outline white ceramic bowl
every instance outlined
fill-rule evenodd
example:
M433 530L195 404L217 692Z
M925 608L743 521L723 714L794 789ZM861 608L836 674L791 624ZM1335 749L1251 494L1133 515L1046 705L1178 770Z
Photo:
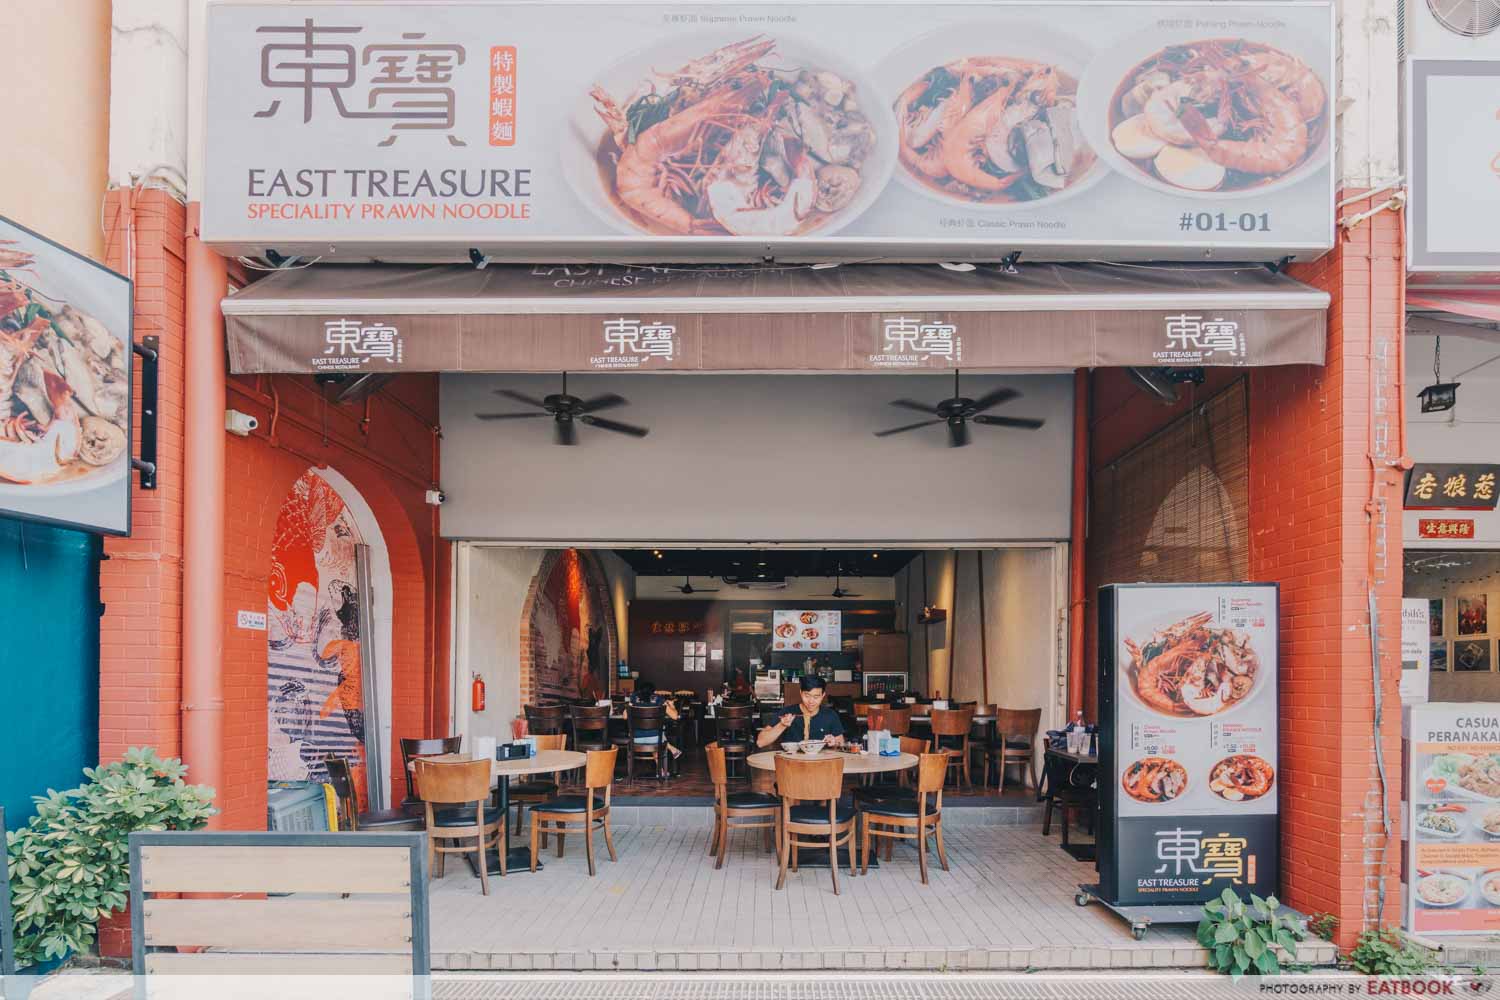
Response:
M866 72L835 51L816 49L800 39L772 35L777 49L758 64L772 68L802 68L832 72L855 85L855 97L876 132L876 146L861 169L861 187L848 206L825 217L816 228L795 233L801 237L825 237L850 224L874 204L888 184L897 155L895 122L889 112L889 102ZM605 185L613 182L598 168L597 153L606 128L596 112L594 102L586 90L580 94L561 145L561 170L577 198L601 221L623 233L637 235L646 231L617 206ZM668 71L705 56L721 46L745 40L756 32L736 30L672 36L628 55L590 76L588 86L601 85L618 103L637 91L655 70ZM690 238L759 243L782 236L713 236Z
M784 742L780 743L780 746L783 751L788 754L794 754L798 752L800 748L800 743L793 741L795 742Z
M825 743L821 740L806 740L801 742L800 747L802 753L809 756L815 756L822 752L825 748Z
M1267 671L1275 668L1275 644L1267 646L1263 638L1251 633L1251 647L1257 655L1260 664L1248 695L1212 715L1192 716L1161 712L1149 705L1140 697L1133 680L1126 686L1131 700L1142 710L1158 716L1180 720L1197 719L1220 719L1230 716L1258 697L1267 686L1264 681ZM1128 670L1132 656L1122 639L1129 638L1141 644L1143 639L1158 630L1167 628L1205 608L1183 608L1147 621L1133 634L1122 638L1117 654L1120 670Z
M1461 905L1467 902L1472 892L1472 881L1462 876L1446 872L1439 872L1425 877L1418 883L1417 892L1417 901L1421 906L1431 908L1448 908ZM1461 883L1465 890L1458 898L1448 902L1433 902L1428 900L1421 895L1422 886L1437 879L1454 879Z
M1095 54L1084 42L1031 18L998 17L980 22L949 25L925 34L893 51L877 68L878 81L889 97L885 111L895 120L894 104L899 95L930 70L964 58L991 56L1020 58L1055 65L1081 84L1083 72ZM982 213L999 213L1041 209L1065 201L1096 185L1109 171L1105 163L1098 158L1083 178L1055 193L1037 200L1008 202L976 202L939 190L912 176L898 156L894 173L907 188L944 205Z
M1301 163L1274 180L1251 187L1226 191L1196 191L1171 184L1157 177L1151 170L1117 151L1111 138L1110 107L1120 85L1143 62L1170 46L1218 38L1213 32L1191 27L1171 30L1152 27L1100 52L1087 68L1078 90L1078 103L1083 131L1091 147L1117 172L1135 182L1170 195L1206 201L1221 201L1261 197L1298 183L1323 170L1330 169L1333 106L1331 81L1325 77L1320 65L1327 59L1327 51L1320 53L1312 37L1300 37L1291 32L1253 28L1237 32L1233 37L1269 46L1303 60L1317 72L1328 96L1323 135Z

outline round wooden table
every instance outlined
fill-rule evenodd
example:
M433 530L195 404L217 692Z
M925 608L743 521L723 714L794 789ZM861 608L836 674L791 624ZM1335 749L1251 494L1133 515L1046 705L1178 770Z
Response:
M752 768L774 771L776 757L783 756L806 760L822 760L840 756L844 761L844 775L852 775L882 773L904 770L918 765L918 756L906 753L891 757L871 753L851 754L828 750L810 757L804 754L787 754L778 750L770 750L750 755L747 760Z

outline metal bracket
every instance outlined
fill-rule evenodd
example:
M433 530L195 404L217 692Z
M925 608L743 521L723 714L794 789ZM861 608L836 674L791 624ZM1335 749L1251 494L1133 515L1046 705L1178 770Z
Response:
M1274 275L1279 275L1294 259L1291 255L1282 257L1279 261L1273 262L1267 262L1263 265Z
M1016 250L1006 255L1001 262L1001 269L1004 274L1013 275L1019 274L1017 264L1021 256L1022 251Z
M132 345L132 350L141 360L141 391L140 458L131 458L131 467L140 473L140 487L145 490L155 490L157 486L157 463L158 400L159 378L159 336L144 336L139 344Z

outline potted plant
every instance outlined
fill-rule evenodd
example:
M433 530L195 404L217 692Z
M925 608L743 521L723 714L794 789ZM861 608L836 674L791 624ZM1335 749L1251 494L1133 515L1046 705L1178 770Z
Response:
M201 828L216 811L211 804L213 789L185 783L186 766L178 759L163 760L150 748L132 748L121 761L82 771L88 780L77 788L36 797L37 811L25 827L7 834L17 965L23 967L52 965L92 947L100 921L127 908L129 887L128 834L142 830L188 830Z

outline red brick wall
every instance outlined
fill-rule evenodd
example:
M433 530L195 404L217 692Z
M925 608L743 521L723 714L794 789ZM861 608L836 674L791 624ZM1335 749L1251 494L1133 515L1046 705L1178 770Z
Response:
M236 628L237 610L266 611L271 542L277 514L293 482L311 466L329 466L348 478L374 512L388 549L393 583L392 738L447 733L446 638L437 638L448 601L448 545L439 539L436 509L424 503L424 492L437 478L437 378L403 375L367 402L335 406L309 378L229 378L228 406L257 416L261 427L249 438L227 435L223 786L217 795L225 829L264 827L267 729L266 632ZM186 208L158 191L135 198L136 336L162 336L159 442L160 489L136 492L134 537L107 542L100 597L107 605L101 633L101 759L117 759L128 746L152 745L171 755L180 754L182 493L183 469L182 425L183 261ZM126 192L115 191L106 202L108 264L128 274ZM392 774L392 790L404 794L399 774Z

